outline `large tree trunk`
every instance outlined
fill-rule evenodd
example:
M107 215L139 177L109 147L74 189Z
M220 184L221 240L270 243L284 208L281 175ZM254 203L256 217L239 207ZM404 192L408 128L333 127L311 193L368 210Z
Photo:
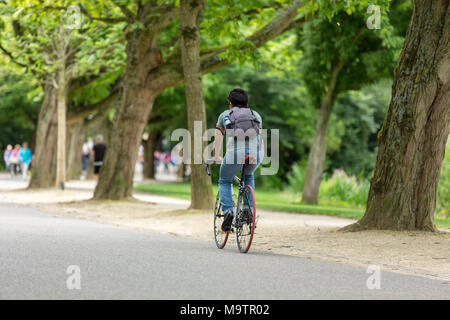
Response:
M319 189L322 178L323 168L326 154L327 144L327 139L330 115L331 115L335 100L335 89L339 74L345 64L341 59L334 67L331 72L330 79L326 94L321 105L316 122L315 132L308 159L308 163L306 168L305 177L302 193L302 203L311 204L318 204Z
M142 134L156 95L165 89L181 84L183 80L183 72L181 72L179 55L173 54L171 60L163 64L162 57L156 46L157 33L169 25L178 16L176 6L167 6L167 11L159 19L160 23L146 30L136 30L127 35L127 60L125 72L122 82L121 95L117 110L111 139L108 144L104 163L94 195L95 199L121 199L131 197L132 193L132 182L134 167ZM269 23L247 38L257 47L263 46L270 40L287 30L302 23L303 19L293 22L298 15L298 10L303 6L301 1L295 0L291 5L281 12ZM213 50L207 51L203 54L201 63L202 73L212 72L229 64L228 60L220 58L220 54L226 51L226 48L219 47ZM143 19L147 18L149 11L145 14L144 10L138 15L143 15ZM148 1L149 7L153 4ZM151 34L152 30L156 33Z
M66 114L67 106L66 102L67 96L67 85L65 60L61 58L58 74L58 83L57 94L58 98L57 105L57 116L58 120L57 131L57 157L56 180L56 187L61 186L61 188L64 188L64 184L66 180Z
M85 138L84 129L84 121L78 121L67 128L68 135L67 138L67 159L66 176L67 180L72 180L79 179L81 175L82 171L81 165L82 153L82 149Z
M150 179L154 179L155 177L154 154L157 149L158 145L161 136L159 130L155 129L151 129L148 137L147 141L144 141L144 177Z
M113 128L113 133L107 143L104 164L100 172L99 181L94 193L94 199L106 199L119 200L133 197L132 196L134 170L139 147L147 120L157 93L148 89L147 82L152 80L148 77L149 71L161 64L162 60L160 51L156 49L157 36L149 34L150 31L137 29L127 36L127 61L121 89L121 95L115 117Z
M29 188L46 188L55 186L56 176L56 147L57 143L56 139L57 135L57 96L56 91L52 84L47 81L44 87L44 99L40 109L36 133L36 142L31 181L30 180Z
M213 200L211 180L205 171L203 161L197 163L193 160L196 154L203 155L203 148L204 144L202 138L196 138L195 135L203 135L203 132L194 132L194 122L199 121L202 125L202 129L206 129L206 113L201 80L200 55L200 45L199 18L204 9L205 1L193 0L181 0L180 7L180 41L182 57L182 61L186 92L188 127L191 137L191 209L211 209L213 206ZM195 140L202 141L197 151L194 142Z
M450 13L449 0L415 0L412 18L398 66L395 73L391 102L386 119L379 134L379 148L375 170L370 189L366 212L363 218L356 224L346 229L354 230L367 229L420 230L435 231L434 216L437 188L447 139L449 134L450 114Z

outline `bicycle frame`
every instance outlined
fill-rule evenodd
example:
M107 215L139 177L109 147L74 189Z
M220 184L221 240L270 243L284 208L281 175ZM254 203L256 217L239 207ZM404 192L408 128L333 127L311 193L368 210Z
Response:
M239 186L238 199L243 194L244 186L245 188L243 176L244 178L245 176L245 168L250 164L247 161L243 164L242 168L241 173L241 178L237 177L239 176L234 176L234 180ZM233 219L232 224L232 226L236 227L236 221L239 209L240 204L238 203L233 209L235 210ZM210 164L214 163L214 161L212 160L207 160L206 163L206 171L209 176L211 176L210 168ZM232 188L232 197L234 197L233 190Z

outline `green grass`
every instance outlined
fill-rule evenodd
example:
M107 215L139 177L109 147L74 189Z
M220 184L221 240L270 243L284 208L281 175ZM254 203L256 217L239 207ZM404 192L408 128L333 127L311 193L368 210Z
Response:
M274 211L281 211L295 213L302 213L328 215L351 219L360 219L364 213L364 209L350 207L343 204L337 204L329 203L317 205L305 205L298 202L298 197L293 192L287 191L261 190L259 188L256 193L256 200L258 208ZM170 196L188 200L190 199L190 183L158 183L156 184L151 184L139 185L135 187L136 191L146 192L159 195ZM450 219L442 216L435 217L435 224L440 228L450 228ZM218 192L218 187L216 184L213 188L214 195ZM237 188L235 188L235 194L237 194Z
M297 202L297 197L292 193L287 191L257 190L256 195L256 200L258 208L275 211L281 211L297 213L319 214L337 216L352 219L358 219L363 216L364 210L362 209L339 206L321 205L305 205ZM171 196L188 200L190 199L190 183L162 183L160 184L153 184L139 185L135 187L136 191L146 192L160 195ZM218 186L214 186L213 189L214 194L216 194L218 190ZM237 188L234 193L237 194Z

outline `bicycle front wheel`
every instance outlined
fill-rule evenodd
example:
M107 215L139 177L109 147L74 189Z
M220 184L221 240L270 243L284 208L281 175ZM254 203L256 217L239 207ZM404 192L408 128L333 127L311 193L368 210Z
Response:
M238 198L238 206L236 222L236 236L238 248L241 253L247 253L249 250L252 243L253 238L255 229L256 213L255 197L254 192L252 186L246 185L243 191Z
M222 212L222 208L221 206L219 193L218 192L216 199L214 211L214 230L215 242L216 244L219 249L223 249L225 246L227 242L229 234L229 231L226 232L222 231L221 227L224 220L224 213Z

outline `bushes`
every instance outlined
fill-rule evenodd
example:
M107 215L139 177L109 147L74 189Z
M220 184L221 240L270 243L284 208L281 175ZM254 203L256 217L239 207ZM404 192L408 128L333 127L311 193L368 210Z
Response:
M353 176L348 176L342 169L337 169L330 178L324 178L320 186L319 195L319 201L323 204L333 204L348 205L360 207L365 207L370 186L370 181L365 179L358 179ZM436 215L449 218L450 216L450 137L447 142L445 156L442 167L438 188L436 210ZM297 194L301 195L304 180L305 170L302 165L294 164L291 171L287 176L290 189Z
M362 207L366 205L370 184L369 180L362 179L359 181L353 176L349 177L342 169L336 169L330 179L322 181L319 192L319 198L323 198L328 200L342 202L353 206Z
M322 203L335 204L359 207L365 206L367 200L370 184L369 180L361 179L359 181L353 176L349 177L342 169L336 169L330 178L324 178L320 186L319 195L319 201ZM305 170L302 166L296 164L292 167L292 171L288 175L288 180L290 188L297 194L301 194L304 180Z
M293 192L296 193L301 194L304 182L305 174L305 167L301 166L301 165L297 163L292 166L291 171L287 174L288 183Z
M445 216L450 218L450 139L448 139L446 147L445 157L443 163L441 170L440 180L439 181L437 197L436 214Z

